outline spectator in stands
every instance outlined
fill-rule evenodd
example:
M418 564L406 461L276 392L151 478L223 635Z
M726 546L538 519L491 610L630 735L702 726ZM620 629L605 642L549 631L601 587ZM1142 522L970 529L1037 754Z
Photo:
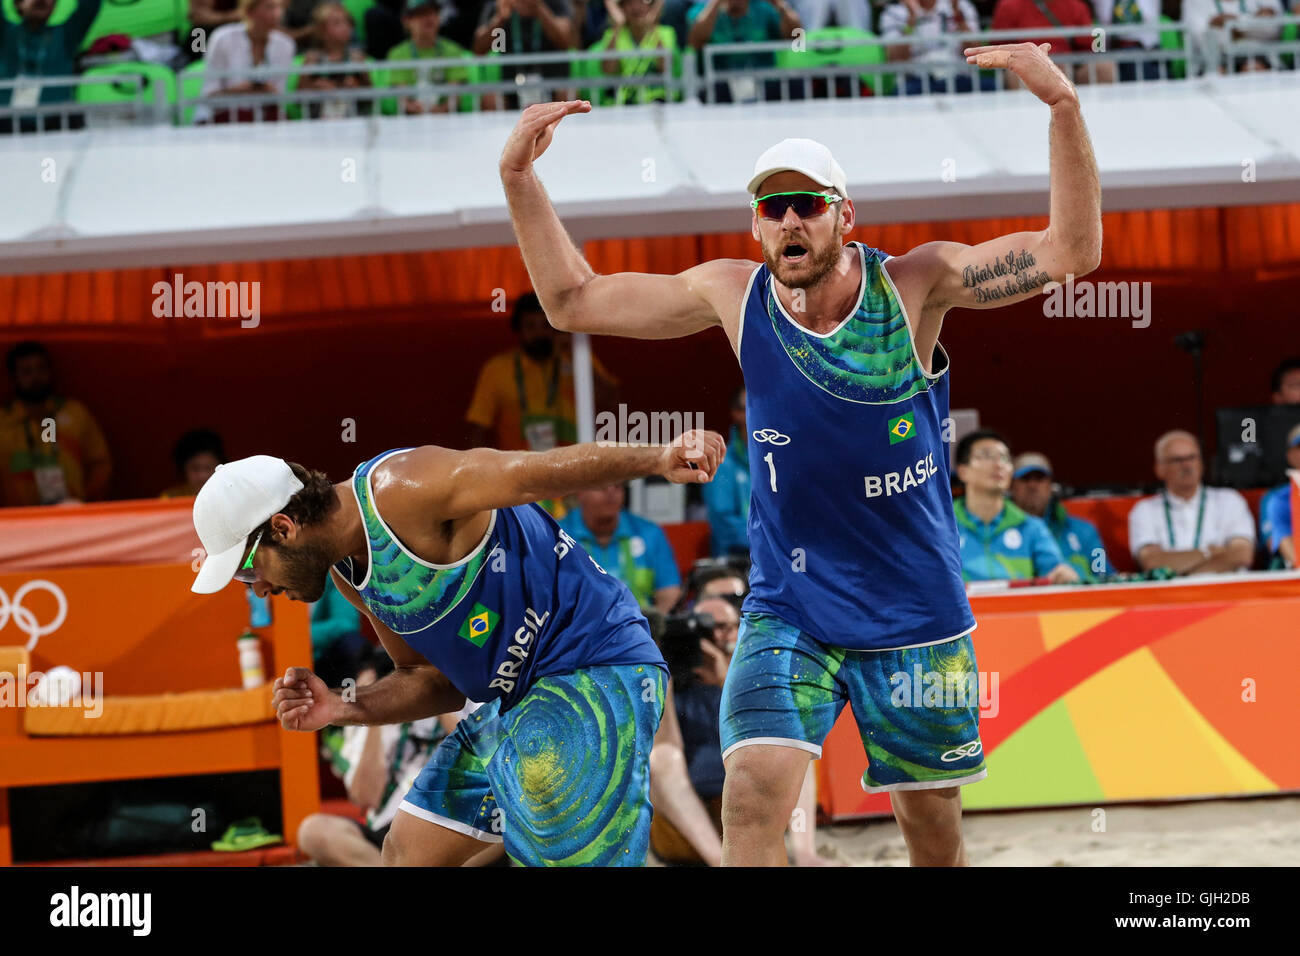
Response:
M1140 500L1129 513L1129 544L1138 566L1144 570L1167 568L1180 575L1246 570L1253 561L1255 545L1254 521L1246 501L1238 492L1225 488L1209 488L1201 484L1204 466L1198 440L1187 431L1175 430L1162 435L1155 444L1155 473L1165 485L1160 494Z
M717 470L713 481L703 486L702 493L706 505L711 536L711 551L714 556L724 556L737 553L749 554L747 530L750 502L746 413L746 394L743 386L732 395L730 406L732 425L726 457Z
M871 29L871 9L869 0L794 0L794 5L804 28L810 31L820 30L828 26L833 12L836 27L846 27L865 31Z
M480 56L490 53L522 54L568 50L576 45L578 38L574 29L571 0L489 0L482 8L479 24L474 36L473 52ZM550 63L515 63L508 68L509 74L535 80L569 76L568 62ZM547 100L565 98L566 91L544 92L532 87L526 87L518 94L508 94L505 98L505 109L515 109Z
M353 44L355 24L351 13L338 0L326 0L315 7L312 16L312 47L302 57L303 66L350 63L365 63L365 56L361 48ZM369 71L363 69L354 73L304 74L299 77L298 89L304 91L348 90L372 87ZM312 118L337 118L371 113L371 100L341 99L309 103L309 113Z
M1212 48L1221 46L1230 40L1249 40L1259 42L1278 41L1281 31L1274 18L1283 13L1278 0L1182 0L1182 19L1190 36L1207 54ZM1269 60L1260 56L1235 57L1232 68L1235 73L1270 69ZM1226 60L1219 65L1219 72L1227 71Z
M720 749L720 700L737 637L739 617L735 608L721 597L698 601L693 613L710 617L713 624L708 637L700 640L701 661L690 674L681 674L682 684L670 679L662 720L650 756L651 801L656 811L651 833L651 847L659 858L668 863L702 862L713 867L721 864L721 800L725 773ZM829 865L815 850L815 779L811 762L796 809L798 825L792 826L791 840L795 865ZM652 632L662 641L664 625L652 619Z
M697 602L712 597L723 597L739 609L740 605L748 591L748 585L744 576L737 570L730 567L715 567L705 570L694 571Z
M1160 49L1160 33L1158 29L1161 18L1161 0L1095 0L1096 20L1103 25L1130 27L1144 24L1150 28L1126 35L1108 35L1107 50L1145 49L1154 50ZM1140 61L1144 81L1162 78L1165 72L1163 63L1158 59ZM1135 81L1138 63L1127 62L1119 64L1119 79L1124 82Z
M972 432L961 439L956 450L957 475L965 487L965 495L954 502L965 581L1045 579L1054 584L1078 583L1078 575L1065 561L1049 529L1041 519L1027 514L1005 497L1011 483L1012 459L1005 442L997 432L985 429Z
M568 336L552 328L535 294L530 292L518 297L511 315L511 329L518 338L518 348L491 357L481 369L466 417L470 446L492 446L504 450L544 450L576 442L577 434L574 382ZM614 380L593 355L592 362L597 407L612 405Z
M1063 556L1082 581L1090 582L1113 572L1097 529L1088 521L1069 514L1054 493L1052 467L1046 456L1036 452L1027 452L1015 457L1010 492L1011 500L1026 514L1042 519L1052 533Z
M240 21L219 27L212 34L208 42L202 93L205 97L226 95L284 93L287 83L288 69L292 66L295 54L294 41L280 28L285 8L284 0L239 0ZM252 122L255 117L256 107L212 108L202 105L195 112L195 122ZM263 120L276 120L279 114L278 105L271 103L260 107Z
M40 77L69 77L78 73L77 56L87 33L100 11L101 0L80 0L70 16L60 24L52 25L48 22L55 6L55 0L16 0L15 5L22 22L14 23L0 13L0 80L17 80L16 86L0 88L0 105L21 109L68 102L74 100L75 86L40 83ZM62 116L50 115L42 117L25 117L20 120L20 131L55 130L63 128ZM82 114L69 114L68 127L74 129L84 126ZM13 132L13 120L6 118L0 121L0 134Z
M992 26L994 30L1016 30L1043 27L1051 28L1072 27L1088 28L1082 35L1073 37L1054 36L1032 39L1031 43L1051 43L1051 54L1060 55L1092 51L1091 29L1094 23L1092 11L1083 0L998 0L994 13ZM1077 63L1072 71L1075 84L1095 82L1114 82L1116 75L1113 62L1097 61L1091 64ZM1020 84L1014 73L1008 72L1004 74L1007 88L1017 88ZM1025 42L1023 38L1017 38L1016 42Z
M436 0L409 0L400 20L411 38L394 46L388 52L388 59L394 61L408 61L420 59L447 59L462 58L466 60L465 66L438 67L426 71L429 82L439 84L464 84L472 82L476 77L472 54L456 43L440 35L442 13ZM403 112L407 114L455 112L460 106L460 97L438 94L425 101L414 95L403 97ZM393 69L390 75L390 84L395 87L414 87L420 79L415 69Z
M1300 404L1300 357L1290 357L1282 361L1273 372L1271 380L1272 398L1274 404Z
M890 62L907 62L934 67L939 65L955 67L955 72L932 70L925 73L910 72L903 75L903 92L909 96L927 92L947 92L949 75L953 77L955 92L971 92L973 83L958 41L944 39L945 34L973 33L979 30L978 14L969 0L905 0L888 5L881 13L880 33L883 38L895 40L922 40L926 42L908 43L896 42L885 49ZM980 77L981 89L993 90L995 81L990 77Z
M15 397L0 410L0 504L7 506L30 506L98 500L105 497L112 471L111 457L103 433L88 409L78 400L56 394L52 363L46 347L33 340L17 343L7 354L7 367Z
M689 45L699 51L709 44L764 42L791 38L803 25L793 7L784 0L706 0L693 4L687 15ZM744 75L745 70L769 69L776 63L772 52L720 54L713 61L718 70L734 74L715 83L713 94L716 102L750 102L759 99L759 88L753 77ZM766 99L781 99L781 83L775 79L764 82L763 92Z
M643 608L655 608L665 613L677 603L682 591L680 577L672 548L661 528L652 522L624 510L625 490L620 483L577 493L578 508L565 516L559 525L581 545L604 570L626 584Z
M1269 491L1260 501L1260 527L1261 539L1269 552L1272 567L1296 568L1296 564L1291 501L1292 482L1289 480ZM1289 469L1300 470L1300 425L1296 425L1287 435L1286 460Z
M180 482L163 491L160 498L194 497L213 474L217 466L227 461L222 440L216 432L209 429L194 429L183 434L174 447L172 457Z
M672 58L677 52L677 40L673 30L659 22L664 0L604 0L608 13L608 27L592 49L611 51L640 51L650 55L605 60L600 63L604 74L642 78L663 75L666 64L671 75ZM661 86L627 86L618 88L612 98L620 105L630 102L641 103L668 100L667 90Z

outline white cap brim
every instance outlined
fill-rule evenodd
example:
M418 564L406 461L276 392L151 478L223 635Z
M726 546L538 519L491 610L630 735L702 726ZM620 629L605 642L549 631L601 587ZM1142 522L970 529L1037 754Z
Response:
M204 558L197 576L191 588L192 592L200 594L209 594L219 592L230 583L238 569L247 542L242 541L230 549L215 555L208 555Z

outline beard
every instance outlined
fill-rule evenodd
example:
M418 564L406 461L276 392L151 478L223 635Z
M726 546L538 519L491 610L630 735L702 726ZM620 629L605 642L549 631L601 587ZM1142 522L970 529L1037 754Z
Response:
M522 343L522 350L532 359L540 361L550 358L554 353L554 341L549 338L539 338Z
M280 575L283 579L282 590L293 591L298 600L305 602L319 601L324 595L332 562L330 553L318 543L304 543L293 549L280 548Z
M788 288L811 289L827 279L840 260L843 251L842 232L837 222L832 238L823 246L817 249L797 236L779 240L772 248L764 247L763 252L765 262L773 276ZM781 259L785 248L791 244L799 244L807 250L806 260L793 264L787 264Z

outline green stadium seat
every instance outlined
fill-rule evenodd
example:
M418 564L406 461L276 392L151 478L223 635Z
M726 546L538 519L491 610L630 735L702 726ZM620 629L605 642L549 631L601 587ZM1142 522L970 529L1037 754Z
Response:
M1182 31L1165 29L1160 32L1160 48L1167 51L1183 49L1182 36ZM1183 79L1186 75L1186 61L1182 59L1169 61L1169 74L1171 79ZM1160 18L1162 25L1175 22L1163 14Z
M873 32L847 27L828 27L823 29L808 31L805 36L807 47L803 50L784 49L776 53L776 66L781 69L801 70L885 63L887 59L885 46L879 43L850 46L814 48L814 42L841 42L851 39L879 39ZM878 95L890 95L894 92L895 79L892 74L866 73L858 77Z
M176 74L178 86L178 100L181 96L192 99L197 98L201 95L206 62L202 58L189 64ZM193 123L194 106L188 106L182 112L180 119L180 125L189 125Z
M298 120L302 118L302 105L295 103L286 104L285 115L289 120ZM290 94L297 92L299 81L299 75L296 69L286 79L286 92ZM294 57L293 63L294 67L300 67L304 59L304 54L300 54Z
M187 0L103 0L100 12L88 32L82 48L86 49L99 37L114 34L125 34L132 37L144 37L164 33L174 33L185 23L188 12ZM67 20L77 6L76 0L57 0L49 23L58 24ZM20 21L14 0L0 0L0 6L6 19L16 23Z
M77 86L75 101L82 103L126 103L140 101L150 104L157 102L157 89L163 90L163 103L172 107L176 100L176 77L168 67L160 64L136 63L120 63L93 67L84 71L83 77L108 77L129 75L139 77L142 82L88 83Z
M342 0L343 5L353 17L355 26L354 42L363 47L366 41L365 24L365 14L374 4L376 0Z

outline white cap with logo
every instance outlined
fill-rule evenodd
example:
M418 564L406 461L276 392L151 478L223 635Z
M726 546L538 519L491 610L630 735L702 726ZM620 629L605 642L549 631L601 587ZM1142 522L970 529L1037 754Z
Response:
M833 188L844 198L848 198L845 173L826 146L811 139L789 138L766 150L758 159L755 165L754 174L747 187L751 195L756 195L764 180L775 173L789 171L801 173L820 185Z
M199 491L193 506L193 522L206 554L191 591L203 594L214 593L225 587L236 573L250 534L289 502L290 498L304 487L284 460L263 454L220 465Z

